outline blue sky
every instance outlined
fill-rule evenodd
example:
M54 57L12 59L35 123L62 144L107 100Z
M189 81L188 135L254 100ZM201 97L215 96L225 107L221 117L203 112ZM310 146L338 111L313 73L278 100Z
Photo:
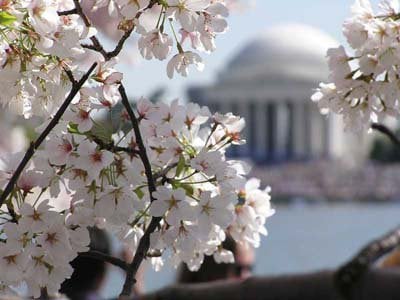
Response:
M273 26L286 23L303 23L317 27L324 31L340 42L344 42L341 32L342 23L350 14L350 8L354 0L256 0L255 7L249 9L244 12L234 13L228 19L230 30L225 34L217 37L217 50L211 54L201 54L205 63L205 69L202 73L192 68L188 79L175 74L174 79L169 80L165 72L167 61L144 61L137 65L123 67L122 69L125 73L125 82L129 95L136 97L149 95L155 89L163 86L168 88L167 101L176 98L184 99L186 87L192 84L206 84L214 81L219 70L223 69L225 65L234 54L250 40L255 38L264 30Z

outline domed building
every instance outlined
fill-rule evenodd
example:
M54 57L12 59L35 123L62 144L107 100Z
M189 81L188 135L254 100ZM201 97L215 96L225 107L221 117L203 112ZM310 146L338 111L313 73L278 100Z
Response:
M269 163L322 158L340 156L343 150L343 130L338 119L321 115L316 104L309 100L314 90L321 81L326 81L328 77L328 71L326 55L327 49L339 45L335 40L323 32L310 26L298 24L289 24L271 28L260 34L233 57L226 67L219 75L214 85L202 87L198 86L189 88L188 93L191 99L202 105L208 105L212 111L229 112L240 115L246 119L246 127L244 134L247 141L247 145L232 149L230 155L235 157L249 158L259 163Z

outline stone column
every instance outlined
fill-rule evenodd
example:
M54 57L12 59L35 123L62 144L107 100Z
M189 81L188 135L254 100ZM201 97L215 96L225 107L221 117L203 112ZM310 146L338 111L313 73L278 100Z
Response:
M248 103L248 117L246 120L246 127L248 127L247 143L249 150L249 156L254 160L256 160L256 155L258 143L257 138L257 132L261 129L256 117L257 108L256 106L256 102L253 100Z
M304 104L302 103L293 103L293 109L294 131L294 157L297 159L304 159L306 149L305 145L306 141L305 134L305 125L304 127L305 117Z
M294 104L288 100L287 104L288 116L288 127L286 143L287 155L287 159L291 161L294 157L295 129L295 123L294 125L295 118L294 114L295 114L294 108Z
M282 160L286 159L287 154L286 143L288 127L287 108L284 102L279 100L276 104L276 117L275 122L276 134L276 149L275 156L278 160Z
M275 157L276 149L276 110L275 103L273 102L268 102L265 107L265 111L267 124L267 147L268 159L269 161L273 161L277 158Z
M312 121L313 117L312 113L311 106L308 102L304 102L303 105L304 114L303 115L304 129L303 138L304 136L305 146L305 157L306 159L312 157L312 144L313 140L312 131Z
M264 102L255 103L255 122L256 126L254 134L255 139L255 143L254 155L257 161L266 162L268 158L267 138L268 130L268 126L266 110L265 111L266 103Z
M326 115L322 115L323 123L323 154L325 158L329 158L330 157L331 137L331 121L332 119L327 117Z
M309 127L310 133L310 143L309 156L313 158L317 158L320 156L322 143L322 134L321 136L322 123L320 117L318 113L315 109L311 108L310 110L309 108L309 115L310 129Z

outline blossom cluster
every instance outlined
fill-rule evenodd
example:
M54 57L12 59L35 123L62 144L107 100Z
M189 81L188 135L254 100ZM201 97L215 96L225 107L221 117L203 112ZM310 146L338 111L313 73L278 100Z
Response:
M178 53L173 56L169 61L167 65L167 75L172 78L175 71L187 77L188 73L188 65L194 65L198 70L202 70L204 66L201 58L197 52L183 50L187 43L194 50L209 53L216 49L215 42L216 35L223 33L227 30L228 25L225 19L229 13L224 0L168 0L160 1L142 0L136 1L114 0L97 0L95 3L95 9L102 7L107 6L110 16L122 19L122 23L133 22L136 26L136 30L139 35L138 44L139 50L142 56L148 60L152 59L165 60L171 53L174 46Z
M74 1L70 0L57 1L49 0L18 0L0 2L0 79L0 88L3 92L0 96L0 104L13 109L17 113L25 116L53 114L71 88L71 83L64 70L68 70L78 77L92 61L104 63L104 58L90 46L90 39L97 35L96 29L88 25L79 13L66 13L76 9ZM228 10L223 1L207 0L144 0L136 1L114 0L100 1L93 2L93 10L107 5L110 16L118 20L118 29L129 35L133 30L138 36L138 47L144 58L163 60L171 56L167 66L167 75L172 78L175 71L187 77L189 66L194 65L200 71L203 67L202 59L196 51L210 52L215 50L215 36L226 31ZM110 87L114 78L98 77L98 84ZM108 102L115 100L112 95L105 93L100 97ZM190 46L193 50L183 50ZM175 48L176 54L172 55Z
M64 72L65 68L76 69L77 59L86 53L79 42L95 33L95 29L86 27L78 15L59 16L57 12L74 8L73 1L60 1L38 0L36 1L2 1L0 15L0 79L0 89L3 91L0 96L0 105L11 108L17 113L29 117L33 115L51 115L61 103L72 85Z
M328 50L329 66L331 72L329 79L331 83L321 83L319 88L311 99L317 103L323 113L332 112L343 116L346 128L357 131L370 126L371 122L378 122L387 116L398 117L400 112L400 88L399 71L400 45L399 41L400 35L400 22L399 5L398 0L382 1L379 6L379 11L375 13L369 0L356 0L352 8L352 17L343 24L343 32L352 51L348 51L342 46Z
M245 143L239 134L244 126L244 119L230 114L211 114L208 109L192 103L184 106L175 101L170 104L160 103L154 104L145 99L138 100L136 109L147 154L151 164L156 190L150 197L146 175L135 135L131 129L108 135L104 133L100 135L91 118L77 108L82 100L88 107L98 105L96 101L88 101L83 91L78 102L72 106L20 177L13 192L0 212L4 225L0 245L0 284L12 286L25 279L31 295L37 297L40 289L46 287L49 293L57 291L63 280L71 275L72 270L69 263L79 252L86 251L89 242L87 226L97 226L109 229L130 249L135 253L139 241L153 217L160 217L161 221L156 231L151 234L151 244L148 256L157 270L167 261L175 265L184 261L192 271L200 267L205 255L213 255L217 262L233 262L233 254L221 246L228 232L237 242L257 247L260 243L260 234L266 234L265 222L274 212L270 204L269 189L261 190L259 181L255 179L246 182L245 176L250 169L242 162L226 159L225 152L230 145ZM21 153L11 153L1 158L0 187L4 187L21 159ZM124 111L120 119L126 120Z
M30 296L39 297L44 289L49 294L56 294L62 282L73 273L70 263L79 253L88 251L89 239L88 227L95 226L109 229L135 254L144 235L150 236L150 247L145 255L157 270L167 261L175 265L185 262L191 270L198 270L206 255L212 255L217 262L234 262L233 254L221 246L227 233L237 241L258 248L261 234L266 234L265 222L275 211L271 208L269 188L262 190L257 179L245 180L250 168L245 163L227 159L225 150L233 144L240 145L245 142L241 135L245 120L232 114L211 114L208 108L191 103L185 106L175 101L169 104L161 102L155 104L143 98L136 102L136 112L123 111L116 129L96 121L95 115L113 113L113 108L122 101L126 109L130 107L122 85L123 74L117 71L118 56L126 39L133 33L138 34L138 47L144 58L163 60L172 55L167 65L167 75L171 78L176 71L186 77L190 64L202 69L202 59L196 51L210 52L215 50L215 36L226 31L228 10L222 0L96 0L91 9L107 7L110 17L118 20L118 29L125 33L113 51L107 52L99 42L96 33L78 0L16 0L0 2L0 104L27 118L39 116L46 121L37 130L40 135L26 153L16 151L11 145L0 145L6 152L0 154L0 193L2 201L0 212L0 293L9 293L11 289L25 282ZM155 219L159 225L154 230L148 231ZM183 50L189 44L193 51ZM171 55L175 45L177 54Z

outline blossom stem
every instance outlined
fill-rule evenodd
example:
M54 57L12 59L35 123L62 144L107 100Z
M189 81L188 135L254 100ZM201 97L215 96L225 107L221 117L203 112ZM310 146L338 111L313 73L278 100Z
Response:
M212 135L216 130L219 124L217 123L215 123L212 128L212 129L209 134L205 143L204 147L207 147L208 143L210 140Z
M63 103L58 110L50 122L41 134L35 141L31 143L23 158L15 171L12 176L3 192L0 196L0 206L2 206L5 201L14 188L15 185L23 171L33 156L35 152L41 145L46 138L58 123L69 106L72 101L78 93L93 71L97 65L97 63L94 63L78 82L73 82L72 88L70 92Z
M166 176L167 173L174 168L177 167L178 163L174 163L168 166L164 169L154 174L154 179L158 179L162 177Z

